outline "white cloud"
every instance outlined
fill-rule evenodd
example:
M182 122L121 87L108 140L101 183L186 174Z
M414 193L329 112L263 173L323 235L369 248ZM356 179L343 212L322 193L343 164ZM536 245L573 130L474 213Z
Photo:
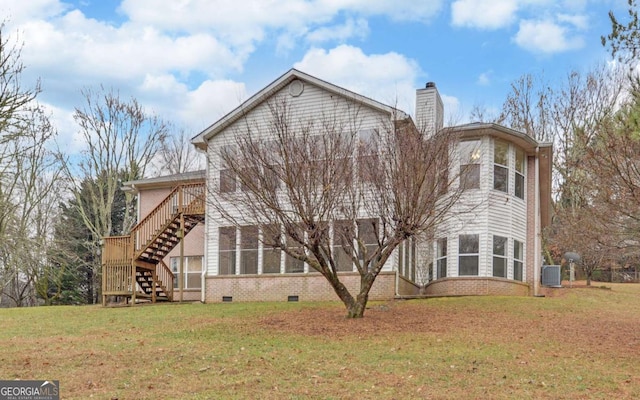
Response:
M588 29L589 25L589 21L587 16L583 15L578 15L558 14L557 18L559 22L564 22L573 25L576 29L580 30L584 30Z
M584 39L580 36L573 33L568 28L550 20L524 20L520 22L519 30L513 40L521 47L529 51L536 53L551 54L581 48L584 46Z
M492 71L487 71L485 72L484 72L479 75L476 83L481 86L489 86L491 83L491 79L490 77L492 73Z
M415 82L421 71L418 65L415 61L395 52L367 55L359 48L347 45L341 45L328 51L316 48L309 50L300 62L296 63L294 67L310 74L386 104L392 105L397 104L398 108L410 113L414 112L415 96Z
M504 0L500 1L490 0L456 0L451 4L452 18L452 25L457 26L485 29L498 29L509 25L514 21L518 7L518 2L515 0Z
M356 37L362 39L367 36L369 32L369 28L367 20L362 18L355 20L350 18L343 25L321 27L309 33L306 37L310 42L324 42L334 40L339 41L343 41L352 37Z
M0 6L0 15L3 15L7 20L6 22L12 27L33 19L44 19L59 15L66 10L69 9L69 5L65 4L58 0L31 0L27 1L21 0L3 0Z
M221 80L217 81L205 81L196 89L187 94L184 103L181 108L179 114L184 123L194 129L196 134L207 126L214 122L242 103L247 97L245 84L229 80Z
M150 24L174 31L198 32L204 30L218 32L224 36L229 35L229 40L243 43L249 40L258 40L262 38L265 29L276 27L287 30L316 23L327 23L340 13L364 16L383 15L398 21L416 21L427 22L440 12L444 0L399 0L392 2L384 0L245 0L240 8L236 2L201 0L184 1L166 0L123 0L120 10L130 17L132 22L145 25Z

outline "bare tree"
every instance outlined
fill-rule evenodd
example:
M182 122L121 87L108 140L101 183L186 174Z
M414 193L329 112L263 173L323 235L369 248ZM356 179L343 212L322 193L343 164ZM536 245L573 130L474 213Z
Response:
M6 216L5 237L0 246L0 254L4 280L4 295L12 300L15 306L30 305L35 303L35 287L47 262L47 251L50 247L50 241L52 234L52 222L56 213L59 191L58 179L61 173L61 165L48 148L55 136L55 130L50 124L48 118L40 108L36 108L31 111L28 124L23 129L20 135L8 144L12 151L11 168L5 175L6 190L4 195L13 205Z
M459 194L458 189L451 186L453 175L448 173L456 138L452 132L419 132L411 120L381 121L377 129L362 130L357 110L347 118L326 114L307 119L296 117L285 99L276 96L268 104L270 115L260 126L247 122L236 132L232 146L222 146L218 154L222 168L219 181L209 189L213 191L209 198L219 220L240 227L253 224L261 228L260 240L269 248L281 249L293 263L304 263L324 276L346 307L348 318L358 318L363 316L371 287L398 245L407 239L422 236L429 237L437 224L443 222ZM352 294L341 280L340 271L353 270L353 264L360 276L360 288ZM240 187L235 191L236 181Z
M101 87L98 91L87 89L83 90L85 105L75 109L74 118L78 125L86 147L79 157L75 156L65 162L65 172L79 212L92 237L88 238L94 253L94 286L97 290L100 277L100 253L102 237L120 234L128 234L135 221L135 198L130 194L126 194L124 205L121 209L116 209L115 202L123 181L135 180L143 177L167 132L167 125L158 117L148 114L135 99L123 100L118 93ZM99 299L99 292L94 290L94 300ZM121 222L115 227L113 221ZM121 213L117 219L115 213Z
M39 240L47 236L43 234L40 217L45 208L44 204L51 190L51 180L55 180L57 172L50 154L46 149L55 134L47 117L34 101L41 90L38 81L31 87L24 87L21 80L25 67L21 61L21 47L15 39L5 34L5 25L0 23L0 295L11 299L14 305L23 305L34 302L33 283L37 276L37 263L41 261L37 254L43 247Z
M610 229L614 246L618 248L637 249L640 244L638 240L640 228L640 142L638 135L640 128L638 117L640 110L640 92L634 90L631 100L615 116L610 118L601 125L592 143L587 149L586 160L589 164L594 183L592 193L591 203L600 206L603 212L598 214L598 218L606 223Z
M198 152L196 148L190 143L190 137L184 128L176 133L166 135L162 141L156 157L153 163L158 175L177 174L195 170L203 168L204 162L204 155Z

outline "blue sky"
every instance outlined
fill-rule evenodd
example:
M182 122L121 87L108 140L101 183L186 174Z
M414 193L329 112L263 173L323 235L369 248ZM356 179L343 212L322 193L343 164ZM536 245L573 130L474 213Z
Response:
M24 44L22 59L27 68L23 80L24 85L41 78L43 92L38 100L50 109L62 143L71 152L81 149L72 116L74 107L82 105L81 89L102 85L119 90L123 96L135 96L146 108L191 131L194 135L292 67L339 85L413 113L415 89L430 81L436 82L444 101L449 120L465 123L474 104L493 112L499 111L513 81L525 73L541 74L552 84L566 76L572 68L583 71L610 60L599 38L610 31L608 11L624 16L626 0L251 0L73 0L2 0L0 11L7 21L4 31Z

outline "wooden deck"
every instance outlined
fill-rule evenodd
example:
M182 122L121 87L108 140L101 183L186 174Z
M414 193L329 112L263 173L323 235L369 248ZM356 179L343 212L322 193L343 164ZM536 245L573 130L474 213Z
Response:
M144 298L153 301L173 301L175 275L163 261L164 257L199 223L204 221L206 191L204 182L178 186L150 213L132 229L130 235L103 238L102 266L102 286L103 306L110 296L123 297L133 305L137 298Z

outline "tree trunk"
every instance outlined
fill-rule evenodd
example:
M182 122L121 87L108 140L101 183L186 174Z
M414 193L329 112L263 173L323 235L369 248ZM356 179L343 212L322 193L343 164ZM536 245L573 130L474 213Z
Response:
M367 289L365 293L360 293L351 307L347 307L348 315L347 313L347 318L363 318L364 314L368 300L368 293L369 289Z
M369 273L361 277L360 287L360 291L357 297L351 306L347 306L347 312L348 310L347 318L362 318L364 315L368 301L368 295L373 284L376 278Z

